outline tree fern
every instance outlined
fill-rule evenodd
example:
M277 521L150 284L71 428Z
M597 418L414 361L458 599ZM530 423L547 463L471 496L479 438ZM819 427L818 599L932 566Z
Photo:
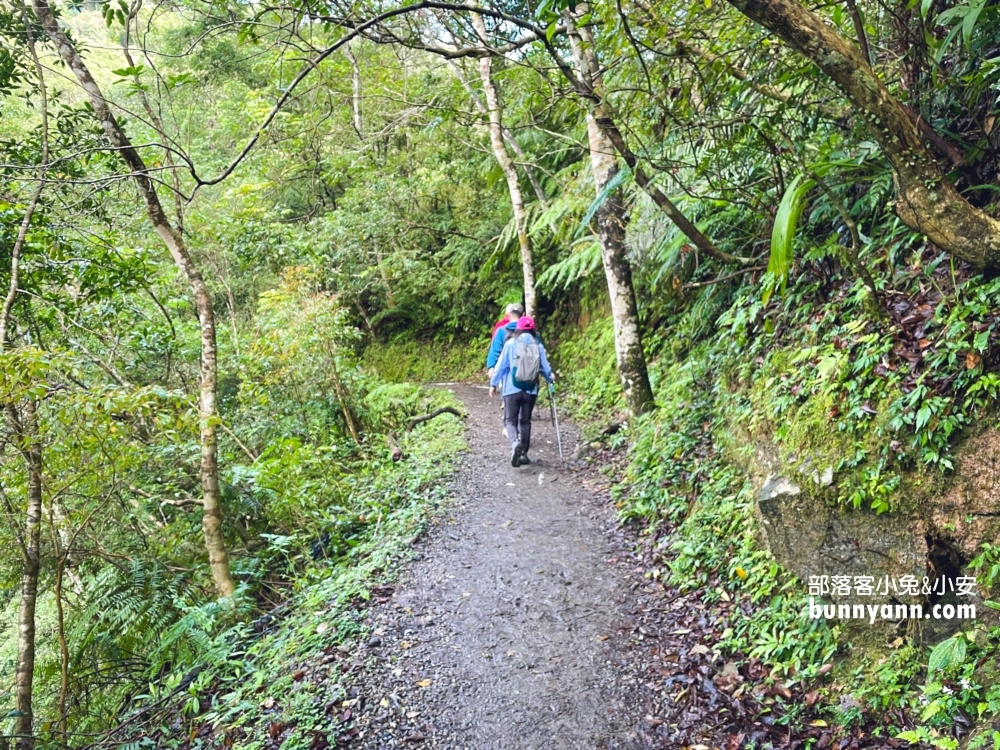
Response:
M588 236L574 243L572 250L569 256L547 268L539 277L536 283L540 289L548 291L559 288L567 289L579 279L595 271L601 265L601 247L599 242L594 236Z

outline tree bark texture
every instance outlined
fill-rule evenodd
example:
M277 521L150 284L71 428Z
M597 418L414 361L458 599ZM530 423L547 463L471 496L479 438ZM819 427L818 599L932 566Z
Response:
M18 618L18 658L15 674L15 707L18 712L14 727L17 750L30 750L34 747L33 726L33 679L35 659L35 621L40 563L40 547L43 497L42 472L42 450L37 427L37 403L30 399L26 405L22 426L17 435L26 464L28 479L28 498L24 536L24 562L22 574L22 586Z
M480 74L484 91L489 120L489 134L494 155L505 176L511 200L521 258L524 288L525 309L526 315L533 315L536 308L535 278L532 246L528 233L526 213L517 170L504 142L502 115L502 110L497 89L492 77L492 57L486 56L479 60ZM485 45L488 39L485 24L481 15L472 13L472 21L477 33Z
M201 478L204 506L202 525L212 575L218 593L222 598L232 595L235 590L222 533L221 498L218 469L217 356L215 318L211 295L180 234L170 223L156 192L155 185L142 158L117 121L99 87L76 48L58 23L46 0L33 0L33 11L62 60L71 71L86 95L109 140L128 167L142 195L150 221L169 251L176 265L185 276L195 299L201 330L201 363L199 405L201 452Z
M831 77L868 125L892 168L896 198L895 211L902 221L940 247L977 268L994 268L1000 266L1000 222L968 203L946 177L925 144L917 123L866 62L859 49L796 0L729 0L730 4L752 20L769 30Z
M361 102L362 94L360 70L357 58L351 49L349 44L344 49L345 56L350 62L352 69L352 123L357 135L359 139L363 141L364 137Z
M616 357L626 403L630 412L636 416L654 407L654 400L645 361L636 299L626 245L627 212L620 189L615 189L606 198L598 210L597 217L602 253L602 261L607 282L615 332ZM588 140L596 192L600 194L618 171L615 148L593 114L587 113ZM587 49L588 41L580 36L567 12L567 23L577 75L593 89L600 85L600 69L594 49Z

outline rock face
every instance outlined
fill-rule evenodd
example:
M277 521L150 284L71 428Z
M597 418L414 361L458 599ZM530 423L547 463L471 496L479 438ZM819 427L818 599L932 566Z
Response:
M781 564L808 584L811 576L869 576L896 579L909 575L921 580L928 575L928 548L924 526L920 520L892 514L877 515L867 510L842 510L831 507L813 493L805 493L796 485L782 476L769 475L758 496L757 507L763 541ZM917 598L895 597L901 604L917 603ZM850 597L830 596L835 603L853 601Z
M974 557L983 542L997 543L1000 530L1000 432L990 429L965 441L956 452L954 459L955 469L952 479L942 493L936 493L925 503L928 522L957 550L966 561Z

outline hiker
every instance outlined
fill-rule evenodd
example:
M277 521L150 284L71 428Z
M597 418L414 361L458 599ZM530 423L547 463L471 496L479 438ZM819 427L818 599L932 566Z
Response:
M524 314L524 309L520 303L511 303L506 306L504 317L497 321L493 328L492 336L495 336L498 330L508 324L511 320L515 321Z
M517 321L523 314L523 308L518 302L507 305L505 317L495 324L486 363L489 376L491 379L505 342L514 334Z
M527 454L530 447L531 417L538 393L538 376L543 376L550 384L554 382L554 375L549 364L544 347L536 333L534 320L529 316L523 316L516 321L514 333L503 346L500 356L491 378L490 396L495 395L498 386L502 385L506 431L511 444L511 466L516 467L532 463Z
M494 328L494 332L487 358L488 379L492 379L503 348L508 339L514 335L517 322L523 314L523 307L518 303L512 303L507 306L505 318L497 322ZM502 431L505 438L509 438L509 433L506 425L504 404L501 404L501 421L503 425Z

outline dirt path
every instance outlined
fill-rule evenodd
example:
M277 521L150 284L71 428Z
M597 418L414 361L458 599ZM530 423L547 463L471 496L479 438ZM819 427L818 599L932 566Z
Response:
M621 543L608 509L597 501L574 472L562 470L547 410L536 410L531 454L542 463L515 469L509 465L509 448L502 434L498 401L476 386L454 386L468 412L469 450L454 482L455 504L448 516L424 538L420 552L391 599L371 611L375 635L368 645L369 662L355 718L359 731L350 746L365 748L425 747L485 750L492 748L584 748L631 749L651 746L643 728L643 705L630 667L631 649L622 647L627 614L637 605L628 584ZM564 451L576 445L573 427L563 426Z
M621 528L594 472L562 469L546 409L537 410L531 453L543 463L513 470L501 428L499 403L475 386L453 386L466 407L469 448L451 486L455 505L419 543L418 553L393 590L384 591L369 611L370 641L350 646L341 681L349 700L340 702L337 746L373 750L436 748L444 750L641 750L739 750L743 748L805 748L849 750L892 745L872 734L873 724L842 730L823 720L817 691L825 678L786 683L773 679L759 659L720 654L717 645L725 630L753 613L750 602L705 592L721 591L716 573L700 588L683 594L649 575L666 564L659 544ZM565 424L562 440L570 451L577 441L574 429Z

